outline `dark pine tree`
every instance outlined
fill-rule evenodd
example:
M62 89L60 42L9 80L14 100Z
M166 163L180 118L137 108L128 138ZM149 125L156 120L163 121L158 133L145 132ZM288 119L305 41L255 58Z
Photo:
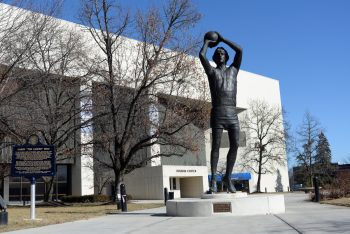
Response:
M318 142L316 147L316 151L315 164L330 164L331 162L331 156L332 158L330 146L328 140L322 131L321 131L318 137Z
M327 138L323 132L321 131L318 137L318 141L316 146L315 165L315 174L319 177L321 184L325 185L331 183L333 179L334 175L334 167L331 162L332 156L330 146Z

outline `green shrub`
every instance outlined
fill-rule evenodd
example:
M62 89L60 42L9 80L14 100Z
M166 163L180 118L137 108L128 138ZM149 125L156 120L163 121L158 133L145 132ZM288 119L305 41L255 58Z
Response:
M68 203L86 203L103 202L107 202L111 200L109 196L105 195L85 195L83 196L63 196L61 197L61 201Z

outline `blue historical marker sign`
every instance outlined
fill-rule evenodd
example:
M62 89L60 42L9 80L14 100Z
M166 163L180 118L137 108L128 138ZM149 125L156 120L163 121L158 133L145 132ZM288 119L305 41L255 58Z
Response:
M44 145L37 141L29 139L27 144L21 145L15 145L13 148L11 171L12 176L21 176L29 178L37 178L43 176L54 176L56 171L55 170L55 164L54 145Z

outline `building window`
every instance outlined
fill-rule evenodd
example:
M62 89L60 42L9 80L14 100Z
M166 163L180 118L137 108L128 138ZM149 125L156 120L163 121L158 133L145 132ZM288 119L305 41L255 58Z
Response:
M170 190L176 190L176 178L169 178L170 182L169 180L170 184Z
M173 186L172 190L176 190L176 178L173 178Z
M31 185L29 180L23 177L9 177L9 201L30 201L30 191L31 191L30 187ZM53 184L53 198L55 199L59 198L64 195L69 195L68 169L68 165L57 165L57 172ZM47 186L42 178L38 178L36 181L36 200L43 200L44 198L45 191L48 189Z
M62 196L67 195L68 195L68 166L66 165L57 165L57 172L56 177L54 181L54 194L52 194L58 198Z

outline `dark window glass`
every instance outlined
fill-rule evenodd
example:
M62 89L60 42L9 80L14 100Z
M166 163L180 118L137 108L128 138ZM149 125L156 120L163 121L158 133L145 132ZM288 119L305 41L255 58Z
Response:
M58 181L63 182L63 181L66 182L67 180L67 165L58 165L57 168L57 173L56 171L57 175Z
M9 177L9 200L14 201L30 201L30 193L31 189L30 186L30 182L28 179L21 177ZM56 191L58 191L58 197L68 194L69 190L67 180L68 182L68 165L57 165L57 169L56 176L54 179L53 188L53 197L56 198ZM43 200L45 192L48 188L48 185L44 182L43 178L37 178L36 183L36 200Z

